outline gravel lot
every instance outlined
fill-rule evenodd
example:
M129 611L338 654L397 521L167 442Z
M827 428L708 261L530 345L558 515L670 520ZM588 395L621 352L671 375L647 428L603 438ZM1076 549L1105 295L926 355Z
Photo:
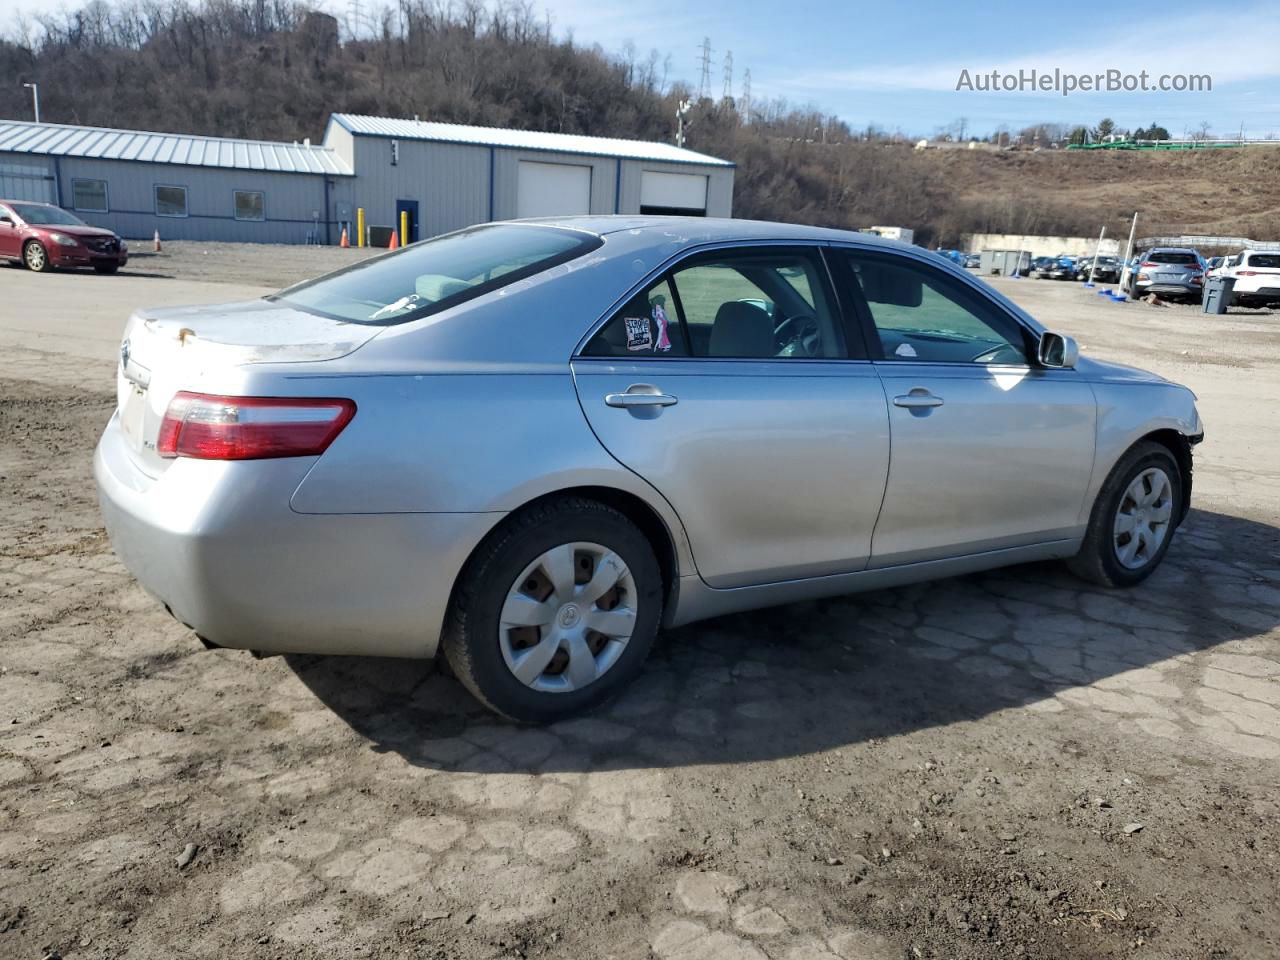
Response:
M901 958L1273 958L1280 954L1280 535L1280 313L1206 317L1191 309L1109 304L1074 283L1000 280L1001 288L1096 355L1154 369L1196 388L1209 432L1197 464L1195 509L1162 568L1144 587L1123 593L1085 586L1050 564L713 620L666 634L639 685L597 714L543 730L499 724L429 663L205 653L115 562L99 525L90 472L91 449L111 410L114 346L132 306L253 296L360 255L332 249L171 244L118 277L0 274L0 958L127 958L540 957L784 960L897 960Z

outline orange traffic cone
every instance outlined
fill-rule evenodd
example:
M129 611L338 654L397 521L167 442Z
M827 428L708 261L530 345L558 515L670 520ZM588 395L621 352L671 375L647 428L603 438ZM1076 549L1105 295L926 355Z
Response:
M154 252L158 253L161 252L161 241L158 229L154 232L153 243Z
M399 244L398 231L394 230L393 229L388 246L388 250L395 250L399 248Z
M339 244L340 248L349 248L348 230L345 226L342 230Z

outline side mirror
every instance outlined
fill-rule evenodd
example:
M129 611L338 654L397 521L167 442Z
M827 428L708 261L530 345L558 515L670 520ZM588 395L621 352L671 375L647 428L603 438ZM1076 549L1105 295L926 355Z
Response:
M1039 340L1037 355L1039 364L1044 367L1054 369L1069 369L1074 368L1079 356L1079 350L1078 345L1074 338L1046 331Z
M10 216L4 214L0 214L0 223L2 223L12 227L14 224L14 222Z

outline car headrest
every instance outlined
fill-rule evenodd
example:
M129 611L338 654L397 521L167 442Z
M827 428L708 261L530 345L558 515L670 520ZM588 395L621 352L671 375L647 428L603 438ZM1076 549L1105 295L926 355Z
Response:
M469 288L471 284L459 279L443 275L429 275L419 276L415 282L415 292L419 298L434 303L461 292Z
M768 313L762 308L754 304L732 300L721 305L714 319L709 346L711 357L748 357L773 358L777 353L773 323Z

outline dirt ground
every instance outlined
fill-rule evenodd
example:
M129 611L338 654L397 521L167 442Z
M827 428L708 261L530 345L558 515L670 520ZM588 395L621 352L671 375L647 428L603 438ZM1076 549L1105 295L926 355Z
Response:
M1098 590L1047 564L714 620L667 633L638 685L596 714L543 730L498 723L429 663L208 653L117 564L100 528L89 467L92 447L111 410L114 340L133 305L249 296L356 256L345 251L173 244L120 276L39 276L0 268L0 958L433 958L562 957L680 960L911 960L929 958L1273 958L1280 955L1280 535L1280 313L1207 317L1192 309L1110 304L1074 283L999 280L1002 289L1097 356L1152 368L1196 389L1209 434L1197 461L1195 508L1160 571L1135 591Z

